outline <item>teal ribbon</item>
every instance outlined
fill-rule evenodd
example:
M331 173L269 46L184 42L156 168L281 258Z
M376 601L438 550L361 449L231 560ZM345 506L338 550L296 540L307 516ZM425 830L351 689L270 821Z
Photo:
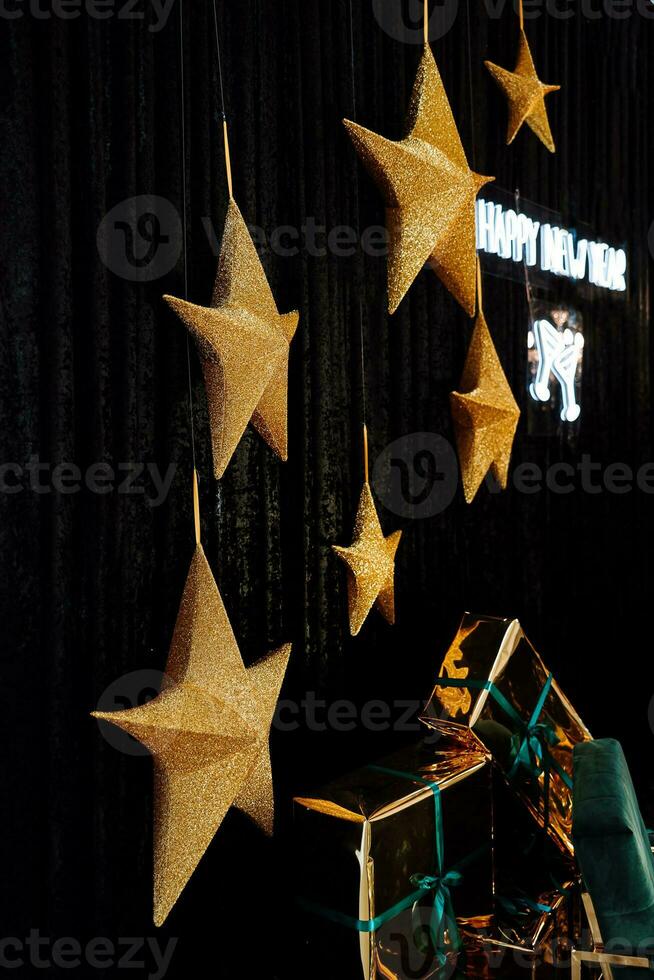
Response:
M417 775L372 764L369 770L423 784L431 790L434 802L435 830L436 874L413 874L410 879L411 884L416 886L414 891L374 918L362 920L304 899L297 900L302 907L336 923L363 933L372 933L405 910L413 908L415 914L418 903L433 893L433 902L430 918L430 930L438 965L443 966L446 960L445 932L449 927L449 938L448 949L458 952L462 944L453 908L451 889L463 881L462 869L476 860L487 850L484 846L462 860L455 868L444 873L444 841L441 793L438 785Z
M551 725L539 721L553 682L553 676L550 672L529 721L525 723L514 707L492 681L461 678L439 678L436 682L436 686L463 688L471 690L485 690L509 717L520 732L520 741L518 747L514 746L514 757L508 776L509 780L513 780L521 767L526 769L535 780L544 773L544 830L549 828L550 790L551 770L555 771L567 787L572 791L572 780L548 750L560 741Z
M530 911L549 914L553 911L552 907L543 903L533 902L528 896L521 892L507 896L499 895L496 898L497 904L508 914L513 917L521 917L526 915Z

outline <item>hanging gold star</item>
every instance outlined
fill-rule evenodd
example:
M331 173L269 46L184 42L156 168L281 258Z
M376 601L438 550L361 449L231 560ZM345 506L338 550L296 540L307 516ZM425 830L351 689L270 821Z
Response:
M389 312L395 311L424 264L428 261L446 287L471 317L475 313L475 263L476 259L475 198L481 187L495 178L480 176L470 170L436 63L429 47L425 45L413 91L408 117L408 136L400 142L391 141L345 119L344 123L363 162L376 181L385 199L389 239L388 274Z
M203 367L212 439L215 477L222 476L250 420L281 460L287 460L287 400L289 347L298 325L299 317L297 311L280 316L253 241L236 203L230 198L211 307L205 308L171 296L163 297L194 336Z
M548 119L545 103L545 96L560 89L560 85L547 85L539 81L524 29L520 28L518 56L515 71L511 72L485 60L485 65L497 83L504 92L509 102L509 117L507 137L507 145L511 144L523 123L527 124L550 152L555 153L555 146Z
M465 499L469 504L473 499L490 466L502 488L506 488L511 451L520 412L503 371L481 308L478 313L460 384L461 391L451 393L450 398L462 475Z
M155 783L154 794L154 921L157 926L163 924L232 804L248 814L265 832L272 833L274 809L268 738L277 700L290 655L290 644L278 649L246 671L219 592L203 550L198 543L182 597L161 692L154 700L138 708L114 712L94 712L94 717L111 722L141 741L153 755Z
M338 556L345 562L347 569L349 615L351 634L357 636L374 603L390 625L395 622L394 589L395 556L402 532L398 531L384 538L369 485L366 481L362 490L355 522L353 544L349 547L331 546Z

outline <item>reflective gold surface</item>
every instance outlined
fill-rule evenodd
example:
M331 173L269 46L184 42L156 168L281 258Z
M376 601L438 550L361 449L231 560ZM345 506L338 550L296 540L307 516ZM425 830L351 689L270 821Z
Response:
M413 874L433 873L435 866L435 820L433 791L426 784L365 767L329 784L317 796L295 798L295 840L300 895L316 904L364 920L380 915L414 891ZM384 760L379 765L437 783L442 793L445 872L476 851L479 857L463 871L463 882L452 891L456 915L489 915L492 910L492 813L488 754L447 742L440 752L432 744L409 746ZM374 980L381 977L435 976L439 973L434 957L414 944L416 925L427 922L434 902L431 895L369 933L361 933L319 916L309 915L302 925L312 976L343 980Z
M466 670L465 679L477 681L491 681L513 706L525 725L529 723L549 674L540 657L529 642L517 620L478 616L466 613L458 633L446 655L438 676L447 676L453 663L459 677ZM436 685L421 720L434 730L443 730L444 720L480 734L489 722L515 744L519 744L522 733L487 691L470 690L470 702L452 698L452 689ZM557 741L548 751L568 776L572 778L572 753L575 744L592 737L568 699L554 679L539 719L554 731ZM573 849L571 838L572 806L571 791L555 770L550 770L549 833L562 848L571 853ZM537 780L517 778L512 784L537 821L543 824L545 816L544 795L545 777L542 773ZM510 760L495 750L495 760L507 773Z

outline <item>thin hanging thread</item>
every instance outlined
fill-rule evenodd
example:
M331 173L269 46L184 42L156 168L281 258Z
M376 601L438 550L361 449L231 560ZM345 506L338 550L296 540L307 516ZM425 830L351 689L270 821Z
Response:
M476 170L475 131L474 98L473 83L472 34L470 4L470 0L466 0L467 24L467 38L468 70L469 92L470 116L470 125L471 131L470 135L473 170Z
M524 19L523 0L519 0L519 17L520 27L521 31L524 31Z
M233 184L227 122L222 67L221 50L218 23L217 8L216 0L213 0L213 9L219 83L222 122L226 172L229 197L233 201Z
M363 310L361 295L359 290L358 301L362 391L364 476L367 484L369 480L369 465L367 419L367 402ZM349 0L350 55L351 59L351 86L352 108L352 121L357 122L357 109L354 36L353 17L353 1ZM360 208L358 172L355 168L354 192L355 228L358 242L360 242L360 229L359 212ZM363 288L362 282L359 289Z
M180 44L179 57L180 79L180 112L181 146L182 196L182 239L184 290L184 299L188 301L188 267L187 244L187 184L186 161L185 87L184 54L184 33L183 0L179 2L179 30ZM190 427L193 471L193 508L196 544L200 543L200 526L198 480L197 470L194 425L194 409L191 364L190 335L187 331L186 346L187 358L188 406Z
M483 314L483 300L482 277L481 263L480 260L479 255L477 255L477 296L478 310L480 314Z
M429 44L429 7L428 0L424 0L424 17L423 21L424 39L424 44L427 45Z
M526 250L523 253L523 265L525 280L525 288L530 320L530 327L535 321L533 306L533 300L532 291L528 268L527 261ZM516 213L520 214L520 192L517 187L515 194Z

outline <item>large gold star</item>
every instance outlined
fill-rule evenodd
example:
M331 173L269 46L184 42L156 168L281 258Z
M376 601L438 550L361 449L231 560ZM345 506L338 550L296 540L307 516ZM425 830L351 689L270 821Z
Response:
M369 485L366 481L362 490L355 522L353 541L351 547L331 546L345 563L347 567L349 617L351 634L357 636L374 603L390 625L395 622L394 589L395 556L402 532L398 531L384 538Z
M234 200L230 198L211 306L207 308L170 296L163 297L194 336L203 368L211 429L215 477L222 476L250 420L278 457L287 460L287 400L289 347L298 325L299 315L296 311L280 316L255 247L243 218Z
M388 274L389 312L395 311L424 264L428 261L446 287L470 316L474 316L476 265L475 198L481 187L495 178L480 176L470 170L438 69L429 46L425 45L414 86L408 117L408 137L398 142L389 140L345 119L344 123L363 162L376 181L385 199L389 237Z
M502 488L506 488L511 451L520 412L503 371L481 308L478 313L460 384L461 391L451 393L450 398L462 475L465 499L469 503L473 500L482 481L490 468Z
M559 90L561 86L544 84L539 80L524 30L520 28L518 56L515 71L511 72L485 60L486 66L497 83L504 92L509 102L509 117L507 137L507 145L512 143L521 126L525 121L550 152L555 153L555 146L550 127L544 100L546 95Z
M191 565L179 609L161 693L152 701L142 707L116 712L94 712L94 716L117 725L141 741L153 755L155 784L154 793L154 922L161 926L180 895L232 804L248 814L267 834L272 832L274 807L268 738L277 700L290 655L290 645L283 646L246 670L219 592L203 550L198 543Z

